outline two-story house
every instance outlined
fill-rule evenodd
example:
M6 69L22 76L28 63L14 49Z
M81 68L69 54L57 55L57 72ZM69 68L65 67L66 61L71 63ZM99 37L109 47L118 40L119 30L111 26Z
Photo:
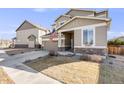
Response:
M55 21L55 22L52 26L54 31L51 34L43 36L42 38L44 43L44 48L49 48L49 44L47 43L50 39L50 36L54 33L56 32L57 33L57 37L54 38L54 43L56 43L54 46L55 48L55 45L58 50L65 51L70 51L82 53L95 54L103 55L106 53L107 45L107 32L109 29L111 20L108 16L108 11L101 11L99 12L91 10L74 9L70 9L68 12L63 15L59 16Z
M15 48L41 48L42 46L42 40L41 36L45 35L45 34L49 33L49 30L45 28L38 25L34 24L33 23L26 20L16 29L16 39L14 44Z

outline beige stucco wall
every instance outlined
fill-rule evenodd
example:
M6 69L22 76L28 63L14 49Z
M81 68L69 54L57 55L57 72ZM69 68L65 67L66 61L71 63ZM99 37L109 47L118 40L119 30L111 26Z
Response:
M42 30L38 30L39 34L38 32L38 38L39 44L42 44L42 36L46 34L47 34L47 32Z
M52 51L50 50L54 51L52 50L57 51L58 49L58 42L56 41L45 41L44 40L43 45L44 50Z
M70 18L66 16L62 16L55 22L56 24L55 28L56 27L57 29L60 25L60 22L65 21L65 22L69 20L70 20Z
M107 26L99 26L101 27L96 27L95 30L95 42L96 44L94 45L99 46L107 46Z
M94 44L95 46L93 46L94 47L96 46L96 47L98 46L99 47L99 46L103 46L104 47L107 46L107 26L99 26L99 27L95 27L95 44ZM83 28L82 29L76 29L76 30L74 30L74 45L75 47L82 46L83 47L83 41L82 41L82 38L83 38L83 33L82 32L83 30L82 30ZM68 39L68 38L67 38ZM91 47L92 47L92 46Z
M46 33L45 32L40 30L36 28L32 28L34 29L30 29L18 31L16 33L17 41L16 39L16 44L28 44L29 40L28 42L28 37L31 35L35 35L37 39L36 40L36 44L41 44L42 42L40 41L43 41L39 38Z
M75 16L89 16L87 15L91 16L94 16L94 12L82 11L75 10L71 11L68 15Z
M92 19L87 19L77 18L67 24L60 28L59 30L63 30L72 28L79 27L83 26L97 24L105 22L104 21Z
M82 32L81 34L81 29L78 29L74 31L74 46L81 46L81 36Z

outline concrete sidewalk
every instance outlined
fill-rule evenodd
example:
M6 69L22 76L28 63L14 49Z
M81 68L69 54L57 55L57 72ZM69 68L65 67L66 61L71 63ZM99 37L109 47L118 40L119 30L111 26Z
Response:
M53 79L35 70L34 70L31 68L23 64L23 62L28 61L26 60L31 60L35 59L39 57L43 57L49 54L47 53L49 52L43 51L34 51L32 52L28 52L23 54L19 54L11 57L6 57L1 63L0 61L0 66L4 69L13 81L17 84L61 84L60 82Z

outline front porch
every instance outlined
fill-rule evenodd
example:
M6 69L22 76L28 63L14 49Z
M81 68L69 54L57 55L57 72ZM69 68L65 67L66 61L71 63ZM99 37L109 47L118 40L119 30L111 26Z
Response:
M87 41L83 39L86 39L86 35L84 33L83 26L81 29L67 30L62 31L62 29L58 34L58 50L61 51L67 51L76 53L87 54L94 54L101 55L103 56L107 54L106 41L106 37L105 39L103 35L101 35L101 31L103 30L100 30L104 28L102 27L94 27L92 31L93 31L90 36L92 43L89 45L85 44L85 41ZM103 38L103 40L100 39ZM90 40L89 38L88 40Z
M66 32L63 32L59 33L59 38L58 42L59 50L62 51L69 51L74 52L74 30Z

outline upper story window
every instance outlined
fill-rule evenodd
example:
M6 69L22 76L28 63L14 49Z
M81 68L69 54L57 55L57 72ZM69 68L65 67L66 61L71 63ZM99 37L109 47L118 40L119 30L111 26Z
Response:
M89 45L87 46L92 45L93 45L93 40L94 42L93 37L93 29L91 28L87 28L83 30L83 44L85 45Z
M66 21L63 21L59 22L59 25L63 25L65 22Z

